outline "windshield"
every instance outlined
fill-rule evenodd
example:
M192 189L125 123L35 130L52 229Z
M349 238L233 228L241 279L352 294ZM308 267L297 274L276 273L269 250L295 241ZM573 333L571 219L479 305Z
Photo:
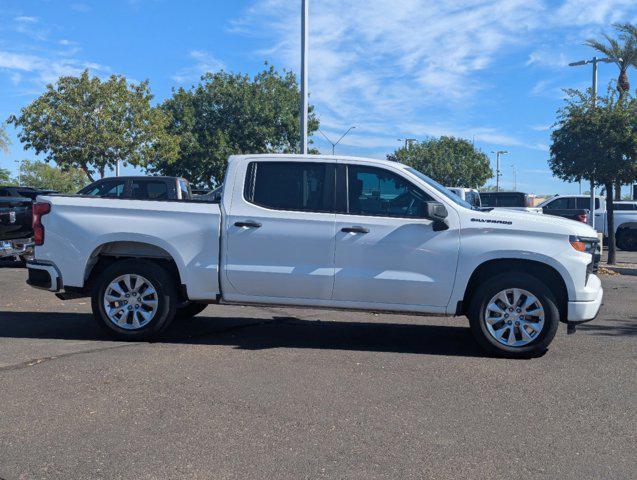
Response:
M415 175L430 186L453 202L465 208L470 209L474 209L471 204L462 199L454 193L429 177L418 171L410 167L407 167L406 170Z

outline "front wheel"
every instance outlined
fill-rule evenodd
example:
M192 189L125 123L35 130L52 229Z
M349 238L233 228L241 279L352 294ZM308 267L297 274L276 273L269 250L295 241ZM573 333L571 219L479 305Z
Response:
M177 301L176 286L168 272L156 263L145 261L122 260L111 265L100 274L95 283L92 294L92 309L98 324L112 336L125 340L148 340L157 336L166 329L175 317Z
M625 251L637 251L637 230L625 229L617 233L617 237L616 242L617 247Z
M477 289L470 302L469 315L471 330L478 343L488 351L499 356L511 358L526 358L540 355L546 351L557 331L559 320L559 313L555 297L546 285L534 276L521 273L505 273L488 279Z

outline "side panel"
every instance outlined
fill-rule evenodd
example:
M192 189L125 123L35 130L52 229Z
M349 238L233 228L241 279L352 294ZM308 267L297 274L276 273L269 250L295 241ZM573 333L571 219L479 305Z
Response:
M218 205L201 203L146 201L52 196L38 199L52 204L52 212L41 219L45 229L45 244L36 248L35 259L54 263L60 270L64 285L78 287L83 286L88 265L92 256L105 245L114 242L134 242L151 245L162 249L170 255L177 265L182 282L186 285L189 298L193 300L213 300L220 292L218 278L219 242L221 215Z
M334 231L335 213L328 213L275 210L259 206L246 201L243 194L248 158L230 163L227 180L233 182L232 188L227 184L224 190L223 204L225 211L223 231L222 282L224 298L231 301L254 302L272 302L266 298L279 298L279 302L290 303L290 299L327 300L331 299L334 276ZM244 227L235 225L244 222L255 222L259 227Z

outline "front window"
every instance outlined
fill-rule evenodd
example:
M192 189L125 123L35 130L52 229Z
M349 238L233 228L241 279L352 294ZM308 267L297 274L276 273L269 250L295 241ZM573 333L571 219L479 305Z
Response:
M379 168L364 166L348 165L348 213L358 215L417 218L421 218L424 203L433 199L405 179L389 171Z
M109 181L98 182L98 183L80 190L79 194L92 196L112 198L122 197L124 195L125 187L125 180L113 180Z
M143 199L164 200L168 198L168 188L166 182L158 180L134 180L131 184L131 197L134 198Z
M465 208L472 209L472 205L462 199L448 189L424 174L410 167L407 167L406 170L415 175L421 180L451 201Z

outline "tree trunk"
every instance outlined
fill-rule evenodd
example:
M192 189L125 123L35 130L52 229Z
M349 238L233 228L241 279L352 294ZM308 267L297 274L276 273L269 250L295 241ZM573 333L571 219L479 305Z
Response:
M607 193L606 198L607 217L608 247L608 264L613 266L616 262L615 228L614 225L614 204L612 200L613 184L610 182L605 184Z
M616 181L615 184L614 200L618 201L621 200L621 186L622 186L620 181Z
M86 165L87 164L82 164L81 167L84 172L87 176L91 183L92 183L95 181Z

